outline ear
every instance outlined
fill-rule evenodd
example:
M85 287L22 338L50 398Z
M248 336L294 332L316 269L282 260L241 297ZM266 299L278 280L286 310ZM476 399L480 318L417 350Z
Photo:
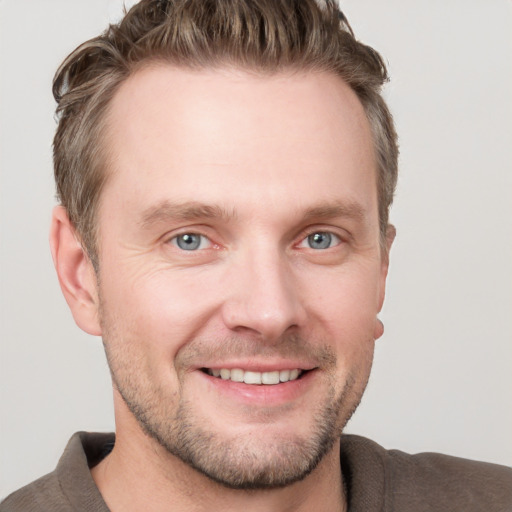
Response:
M53 260L57 273L61 289L77 325L86 332L93 335L101 336L101 329L99 321L99 305L97 283L97 277L91 261L80 241L64 207L58 206L53 209L50 232L50 244Z
M387 227L386 233L385 248L380 249L382 253L381 258L380 284L379 288L378 305L379 313L382 308L385 296L386 282L389 265L389 254L394 240L396 236L396 228L390 224ZM384 331L384 328L382 323L377 317L375 326L374 335L375 340L381 337Z

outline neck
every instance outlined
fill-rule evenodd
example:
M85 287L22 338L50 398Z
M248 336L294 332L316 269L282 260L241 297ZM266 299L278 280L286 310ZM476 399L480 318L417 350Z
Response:
M137 429L118 429L115 446L111 454L91 470L93 478L111 512L144 510L148 512L180 511L191 510L199 512L213 510L255 512L264 511L280 512L291 511L298 512L314 510L320 512L346 511L339 457L339 440L313 472L304 479L284 488L268 490L236 490L224 487L208 478L170 454L155 441Z

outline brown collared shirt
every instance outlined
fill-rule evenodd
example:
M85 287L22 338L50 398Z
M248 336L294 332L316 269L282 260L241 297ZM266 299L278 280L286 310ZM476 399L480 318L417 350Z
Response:
M512 512L512 468L432 453L409 455L397 450L386 450L369 439L351 435L343 435L341 439L341 465L345 483L349 512ZM90 469L102 460L113 448L115 435L79 432L71 438L55 470L7 497L0 505L0 512L110 512L91 476Z

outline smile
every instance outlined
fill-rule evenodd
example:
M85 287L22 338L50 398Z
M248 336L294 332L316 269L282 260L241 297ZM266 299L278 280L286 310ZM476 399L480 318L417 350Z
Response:
M202 370L206 373L211 376L219 378L223 380L229 380L235 382L256 385L274 385L296 380L305 372L299 369L284 370L280 370L265 372L246 371L242 369L208 369L210 368Z

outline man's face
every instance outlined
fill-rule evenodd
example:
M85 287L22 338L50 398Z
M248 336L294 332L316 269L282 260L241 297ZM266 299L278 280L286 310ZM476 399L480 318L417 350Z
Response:
M382 304L387 264L380 249L375 164L369 126L357 97L340 79L329 74L294 73L265 76L230 70L189 71L156 64L135 74L121 87L113 101L108 123L111 176L102 194L99 215L99 285L101 329L118 397L116 413L120 432L119 418L136 417L138 426L168 452L225 485L241 488L279 486L304 478L335 445L342 428L361 399L370 371L375 338L381 335L375 318Z

